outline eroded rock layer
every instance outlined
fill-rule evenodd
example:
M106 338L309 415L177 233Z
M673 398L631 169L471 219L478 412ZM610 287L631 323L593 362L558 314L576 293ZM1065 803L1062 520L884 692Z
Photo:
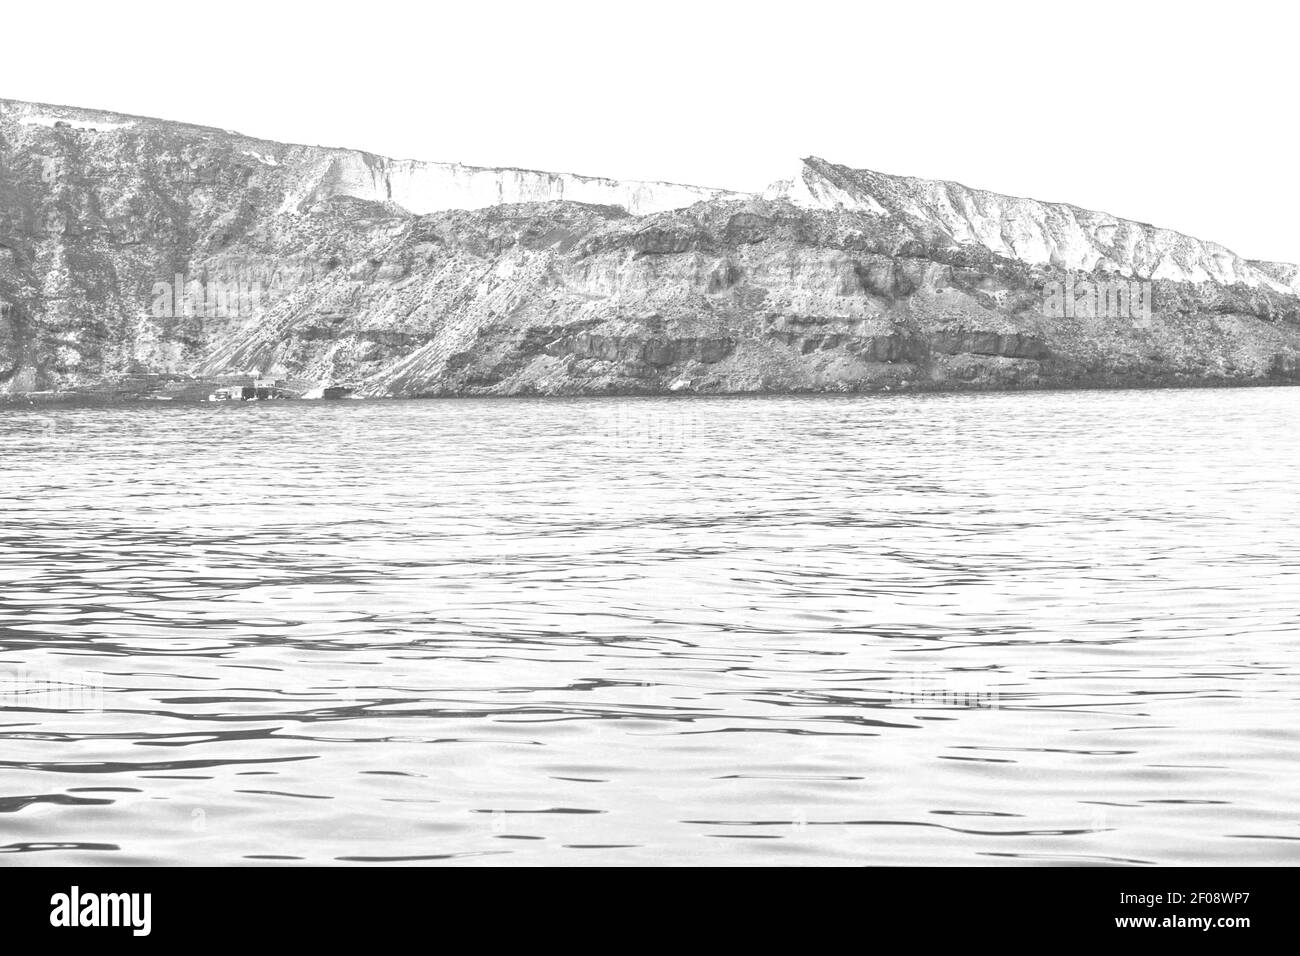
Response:
M91 111L0 101L0 392L206 393L201 384L243 376L274 377L309 387L345 384L371 396L792 391L1275 382L1300 380L1300 286L1295 265L1243 260L1221 246L1100 213L804 160L795 176L756 196L692 187L389 160L354 151L271 143L220 130ZM1104 286L1117 281L1150 283L1147 296L1108 295Z

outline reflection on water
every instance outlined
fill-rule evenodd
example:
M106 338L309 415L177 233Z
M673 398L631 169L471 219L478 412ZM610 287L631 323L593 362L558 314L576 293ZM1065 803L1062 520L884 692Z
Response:
M1300 389L913 397L360 402L0 411L0 863L468 862L475 863L1296 863L1300 858L1296 714L1300 515L1295 438Z

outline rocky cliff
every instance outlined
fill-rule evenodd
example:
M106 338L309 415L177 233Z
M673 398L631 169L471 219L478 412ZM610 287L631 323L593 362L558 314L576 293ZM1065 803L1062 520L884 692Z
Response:
M86 390L124 394L206 395L206 384L252 374L312 385L349 384L365 395L536 394L911 389L1295 381L1300 375L1300 280L1294 265L1244 260L1219 245L1097 212L807 160L762 195L530 171L391 160L357 151L272 143L226 131L92 111L0 100L0 390L11 396Z

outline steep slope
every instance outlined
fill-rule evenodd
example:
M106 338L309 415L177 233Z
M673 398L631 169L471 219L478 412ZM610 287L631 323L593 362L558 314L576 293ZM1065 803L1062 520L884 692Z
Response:
M619 205L638 216L714 199L741 198L741 194L716 189L659 182L621 181L570 174L518 169L487 168L408 160L395 160L351 150L337 150L322 158L309 180L317 183L309 198L314 201L339 194L374 201L391 201L414 213L425 213L449 209L477 209L501 204L568 200L596 204ZM306 197L298 195L288 201L292 204L301 203Z
M286 378L301 386L347 383L366 395L548 394L909 389L1293 381L1300 352L1300 308L1294 266L1244 261L1221 247L1100 213L805 161L797 176L760 197L697 188L390 160L355 151L277 144L219 130L105 113L0 101L0 394L206 395L211 384L257 376ZM1135 279L1121 288L1098 285L1117 275Z
M278 211L287 211L308 203L340 195L376 202L393 202L416 215L448 209L473 209L506 203L570 200L598 204L617 204L638 215L665 210L713 199L740 198L744 195L726 190L662 182L629 181L523 169L475 167L458 164L392 159L352 149L287 145L243 136L234 132L107 112L0 99L0 124L16 145L40 141L40 131L58 129L104 139L178 135L200 142L228 147L227 158L259 167L257 180L277 185Z
M844 208L890 216L959 244L978 244L996 254L1032 264L1146 279L1248 285L1286 293L1298 290L1274 277L1269 265L1247 261L1220 245L1142 223L1068 205L1007 196L950 182L912 178L847 168L813 157L803 160L793 178L775 183L765 194L812 208Z
M1285 289L1295 294L1300 294L1300 265L1256 260L1250 260L1249 265L1258 270Z
M228 336L203 369L208 375L243 367L287 369L315 380L356 380L367 394L496 394L688 391L713 392L1169 383L1269 379L1286 371L1278 356L1293 355L1300 338L1296 300L1265 290L1156 282L1152 297L1166 305L1144 324L1140 316L1077 316L1068 321L1043 315L1042 288L1061 272L1000 258L976 247L934 246L894 220L838 210L807 210L780 200L702 204L649 217L631 217L619 208L563 204L504 206L480 212L447 212L413 220L359 265L323 276L263 318Z

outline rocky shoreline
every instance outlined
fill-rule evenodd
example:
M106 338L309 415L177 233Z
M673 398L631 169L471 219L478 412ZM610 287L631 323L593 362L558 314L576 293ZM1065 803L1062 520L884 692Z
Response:
M1134 379L1100 378L1070 383L1035 383L978 385L911 382L899 386L867 385L857 387L791 388L778 391L740 391L690 392L614 387L601 391L499 392L429 391L413 395L355 397L368 402L443 400L504 400L635 398L668 398L685 401L695 398L741 398L799 396L845 397L964 394L1008 394L1034 392L1300 387L1300 375L1261 379L1221 378L1144 378ZM206 390L214 386L200 383L180 394L109 388L9 394L0 394L0 407L57 407L80 408L114 406L185 405L210 404ZM311 402L320 400L284 396L275 402Z

